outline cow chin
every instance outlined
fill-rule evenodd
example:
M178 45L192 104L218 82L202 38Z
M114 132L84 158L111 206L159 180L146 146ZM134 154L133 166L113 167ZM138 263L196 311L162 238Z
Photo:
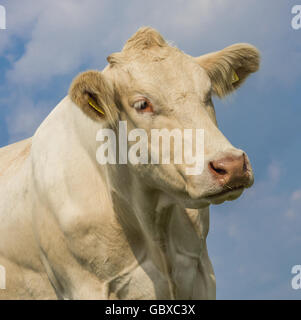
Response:
M210 195L206 197L210 203L211 204L220 204L226 201L231 201L235 200L240 197L244 190L244 188L242 187L234 190L232 190L222 191L216 194Z
M152 174L145 175L145 171L144 169L143 181L149 180L152 187L155 185L168 196L172 202L191 209L201 209L207 207L211 204L220 204L226 201L231 201L237 199L243 192L246 186L242 186L235 188L234 187L225 189L211 181L208 184L208 180L211 180L206 171L202 177L198 176L186 176L179 170L175 167L171 166L167 168L162 166L147 166L151 173ZM136 173L140 173L140 170L137 170L137 166L135 166ZM147 177L153 177L148 180ZM156 176L156 180L152 178Z
M242 186L235 188L227 188L227 189L214 186L208 187L207 191L201 189L196 187L196 185L192 185L188 183L186 186L187 196L183 201L186 207L189 208L199 209L210 205L211 204L217 205L222 203L226 201L231 201L235 200L240 197L244 190L246 186Z
M191 197L188 195L189 198L183 199L184 206L187 208L196 209L200 209L208 206L211 204L216 205L221 204L226 201L231 201L235 200L240 197L244 190L244 188L238 188L240 189L219 192L215 194L211 194L206 196L200 196L200 197L196 199L195 196Z

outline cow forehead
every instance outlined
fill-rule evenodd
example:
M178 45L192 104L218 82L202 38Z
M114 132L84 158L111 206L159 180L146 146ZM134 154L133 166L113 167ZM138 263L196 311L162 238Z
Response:
M185 54L178 50L173 51L169 50L168 54L163 55L155 54L144 54L136 55L136 58L121 64L120 67L130 79L132 86L136 83L140 86L144 84L151 85L160 89L180 92L181 97L185 97L186 93L195 93L206 94L211 88L211 82L209 77L205 70L196 63L192 57Z

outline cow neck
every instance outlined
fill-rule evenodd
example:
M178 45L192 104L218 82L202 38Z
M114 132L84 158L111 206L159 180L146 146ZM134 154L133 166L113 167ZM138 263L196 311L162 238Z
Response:
M168 230L172 213L175 208L175 203L165 194L161 191L150 188L143 180L132 173L128 166L117 165L111 166L107 165L105 175L102 171L102 176L106 176L106 184L112 200L112 203L116 217L126 235L132 250L141 263L144 260L146 255L152 259L155 264L167 278L169 285L171 298L174 298L174 290L170 274L171 267L167 252Z

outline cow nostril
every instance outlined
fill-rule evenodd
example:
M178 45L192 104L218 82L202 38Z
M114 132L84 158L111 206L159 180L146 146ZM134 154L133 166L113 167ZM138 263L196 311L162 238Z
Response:
M243 153L243 172L246 172L248 168L247 167L247 163L245 153Z
M239 156L235 156L229 155L218 160L214 160L209 162L208 166L210 171L214 178L216 178L220 184L224 186L231 187L235 187L243 185L247 185L249 183L250 179L248 172L249 169L248 164L248 160L245 154Z
M209 164L211 169L219 175L226 175L227 173L227 171L226 170L215 165L214 166L214 162L210 162L210 164Z

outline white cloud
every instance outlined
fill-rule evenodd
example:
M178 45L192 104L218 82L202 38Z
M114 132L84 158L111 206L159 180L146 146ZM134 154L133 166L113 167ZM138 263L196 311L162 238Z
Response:
M13 13L10 18L14 21L18 21L11 29L9 36L17 35L22 36L31 35L26 44L24 55L14 63L12 70L8 74L8 79L14 83L21 83L25 85L32 85L44 81L48 81L58 75L67 74L75 70L84 63L93 64L103 66L105 62L105 55L107 46L114 46L113 43L118 41L118 50L122 47L123 42L142 25L153 25L170 33L177 26L183 31L179 34L174 34L175 40L179 37L186 37L186 32L190 33L194 29L194 34L203 33L206 25L214 23L214 16L219 7L225 7L224 1L219 0L214 3L208 0L202 1L156 1L151 4L146 4L139 1L110 3L106 1L89 0L84 2L69 0L62 1L54 0L50 2L43 1L39 2L25 1L16 5L9 6L9 11ZM24 18L18 13L25 12ZM19 33L25 28L27 32Z
M301 189L298 189L293 192L288 200L287 205L288 203L288 208L284 215L287 219L296 221L299 220L301 224Z
M292 193L291 199L292 201L296 201L301 200L301 189L299 189L297 190Z
M277 183L280 177L281 173L281 168L279 164L275 162L272 162L268 167L268 172L270 180L273 183Z
M289 219L294 219L296 218L296 214L294 210L292 209L288 209L285 213L285 217Z
M208 240L208 249L216 272L218 291L218 298L237 299L243 298L250 299L267 299L293 297L298 297L290 292L290 287L281 287L281 293L276 289L286 281L289 283L290 277L291 262L295 252L299 250L301 243L300 229L301 219L301 190L298 189L291 193L286 193L283 186L286 182L282 171L283 166L281 162L275 160L266 169L267 174L265 179L255 180L255 184L250 190L246 190L242 197L234 202L212 207L211 212L210 234Z
M95 59L102 45L101 36L101 22L104 14L103 8L103 2L94 1L92 0L81 2L67 0L65 1L53 1L40 4L40 10L34 18L36 22L33 27L30 41L27 42L25 53L19 60L14 63L13 68L8 74L8 79L14 83L19 83L31 85L39 83L43 81L47 82L57 75L65 75L73 71L83 63L91 59Z
M34 26L35 22L43 7L48 1L42 0L37 1L35 0L23 0L22 2L16 1L6 1L0 3L6 7L6 15L7 29L3 32L1 32L0 50L0 54L1 54L12 46L15 38L21 38L25 40L29 41L32 30Z
M41 89L46 87L59 76L69 76L84 68L102 68L106 63L105 57L115 51L120 50L124 42L142 25L150 25L158 29L166 38L174 41L183 50L193 55L197 55L221 48L239 41L247 41L259 46L263 53L262 71L257 74L257 83L259 88L265 88L275 81L280 81L285 85L299 76L301 69L299 62L300 54L294 40L297 33L289 33L290 12L286 3L275 6L273 1L246 0L243 5L238 5L236 0L215 0L192 1L176 0L144 2L136 0L126 2L122 1L96 0L79 1L71 0L57 0L47 1L25 0L16 2L10 1L4 4L7 10L8 29L1 34L0 49L12 63L6 75L7 92L12 88L27 88L27 99L31 100ZM24 40L24 53L20 56L16 55L14 44L16 38ZM19 103L24 99L24 90L20 90ZM271 172L276 180L276 169L271 168Z
M22 101L15 105L14 112L10 114L6 117L6 121L10 138L10 142L23 139L23 138L32 136L44 118L45 118L49 111L49 104L46 102L40 102L36 105L27 97L23 97L22 99L18 98Z
M228 234L231 238L235 238L236 237L239 235L239 232L237 228L239 228L236 226L238 225L232 222L232 225L231 223L228 229Z
M120 49L124 41L142 25L151 25L157 28L169 39L192 51L196 55L203 53L213 49L218 49L238 41L255 41L263 51L265 64L262 68L264 72L277 79L287 82L287 70L290 70L289 78L294 80L298 73L290 62L292 58L296 62L301 57L297 50L287 50L287 45L279 46L279 41L285 42L288 30L283 25L284 16L289 21L289 15L284 4L280 4L275 9L273 1L256 1L246 0L244 5L237 5L237 1L231 0L225 1L221 0L161 1L156 0L147 3L136 0L126 2L117 0L113 2L92 0L83 1L67 0L38 1L29 0L20 2L10 2L7 6L10 13L9 18L11 26L2 47L7 46L10 42L7 37L12 38L17 35L25 38L27 42L24 55L16 61L8 75L8 79L15 83L32 85L43 81L47 82L57 75L67 74L76 70L83 64L94 65L101 67L105 65L105 55L111 54L110 49ZM291 59L282 59L290 54ZM283 63L290 64L283 68Z

